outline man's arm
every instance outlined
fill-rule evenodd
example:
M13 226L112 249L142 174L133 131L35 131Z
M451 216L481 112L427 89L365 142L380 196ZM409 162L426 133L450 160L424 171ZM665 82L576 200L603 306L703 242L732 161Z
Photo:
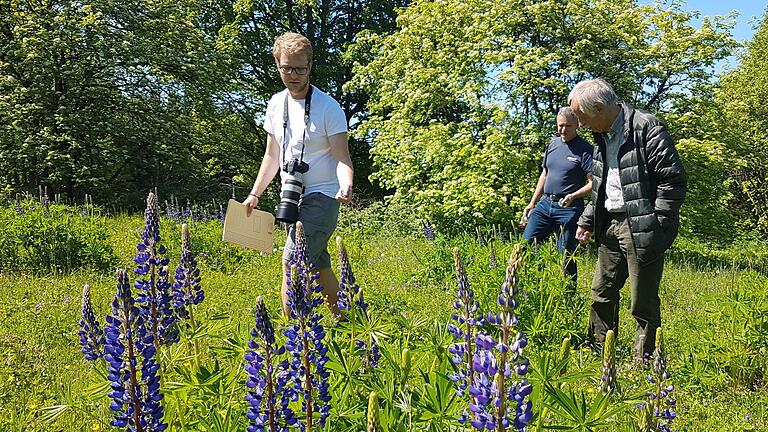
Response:
M272 134L268 134L265 151L257 177L247 199L243 203L246 207L247 215L250 216L252 209L256 207L260 196L278 172L280 166L279 155L279 147L276 142L275 138Z
M337 201L344 203L351 201L352 196L353 174L353 167L349 150L347 133L343 132L328 137L331 155L337 160L337 167L336 172L340 187L336 197Z

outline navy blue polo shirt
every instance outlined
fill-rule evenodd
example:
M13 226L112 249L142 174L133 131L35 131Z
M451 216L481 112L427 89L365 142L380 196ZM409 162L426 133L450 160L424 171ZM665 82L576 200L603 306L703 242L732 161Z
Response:
M575 192L587 183L587 175L591 173L593 157L593 147L589 142L578 136L566 143L559 136L553 138L545 152L542 167L548 169L543 193L561 196Z

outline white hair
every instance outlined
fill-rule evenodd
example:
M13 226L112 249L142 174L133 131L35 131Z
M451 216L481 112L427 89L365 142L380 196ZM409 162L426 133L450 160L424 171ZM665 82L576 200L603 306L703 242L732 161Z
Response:
M601 78L586 80L577 83L571 91L568 98L569 105L574 100L577 102L579 110L588 116L593 117L597 114L597 110L598 106L607 107L618 104L618 98L613 88L608 82Z
M557 115L557 117L561 117L574 121L578 124L578 118L572 108L568 106L560 108L560 109Z

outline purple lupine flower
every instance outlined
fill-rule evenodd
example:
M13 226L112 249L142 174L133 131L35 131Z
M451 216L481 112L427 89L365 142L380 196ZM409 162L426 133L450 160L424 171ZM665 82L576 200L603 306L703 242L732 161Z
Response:
M290 374L295 392L303 399L302 409L307 415L300 428L308 432L312 430L313 412L319 412L319 425L323 427L330 412L330 396L328 382L329 373L326 369L328 347L324 345L325 331L320 322L322 317L316 310L324 302L319 294L323 289L317 282L319 274L308 260L306 241L302 222L297 222L295 229L295 248L289 262L288 289L288 301L289 315L294 324L285 329L286 341L286 349L291 353L292 359L289 366Z
M451 359L458 368L457 372L453 373L449 377L457 386L456 394L463 398L475 381L474 358L476 351L474 344L478 327L484 323L479 310L479 305L474 297L474 293L470 286L461 258L459 248L454 248L453 252L457 283L457 297L453 304L456 311L451 316L459 325L449 324L448 329L459 342L451 344L448 351L452 355ZM471 421L481 421L477 412L473 409L470 417L463 419ZM475 396L470 395L470 409L475 403Z
M137 245L137 254L134 260L136 266L134 273L140 277L135 282L135 286L139 291L136 300L153 336L156 350L161 345L170 345L179 341L179 335L176 323L177 319L172 304L171 285L169 281L168 270L169 259L163 256L167 250L161 243L157 199L154 193L150 193L147 199L147 207L145 211L145 226L140 241Z
M497 266L497 260L494 246L493 245L493 241L489 239L489 268L494 270Z
M435 239L434 227L432 225L429 221L422 221L423 233L426 238L430 241L434 241Z
M182 243L180 264L176 267L173 288L173 305L176 314L181 320L190 319L193 321L193 326L196 326L191 306L200 304L204 299L204 292L200 284L200 274L195 257L191 250L188 225L185 222L182 226Z
M528 374L529 362L522 354L528 342L521 330L516 328L518 321L515 310L519 306L516 298L518 291L518 273L522 260L522 245L517 245L513 250L506 271L506 276L497 300L500 312L487 314L487 322L500 330L501 338L497 342L490 336L480 331L476 337L476 355L472 368L477 374L476 379L469 385L469 392L476 399L468 405L476 417L469 423L480 431L483 427L489 430L496 428L501 431L511 426L520 431L525 431L532 417L531 402L527 399L533 389L524 376ZM514 415L508 406L511 402L515 404Z
M364 303L361 305L359 301L356 302L353 300L358 299L360 288L356 281L349 259L347 251L342 238L338 235L336 239L339 258L339 285L338 300L337 304L340 310L345 311L351 311L353 320L356 315L355 305L362 307L362 312L366 314Z
M653 355L653 364L651 372L648 376L648 381L653 387L652 391L646 393L647 402L638 404L638 408L644 411L644 423L645 430L667 432L671 432L671 425L673 421L677 416L675 409L676 405L676 400L670 395L674 390L674 386L669 382L670 374L666 366L666 356L663 349L663 336L661 327L656 329L656 343Z
M286 394L286 387L289 382L285 378L288 367L287 361L280 361L279 357L285 353L285 348L277 345L273 326L262 298L258 296L254 312L255 316L255 325L251 332L252 338L249 342L249 350L245 354L247 378L246 385L249 389L245 397L250 406L247 412L247 416L251 423L246 432L274 432L287 430L287 427L298 427L299 423L293 412L288 405L292 397ZM283 374L283 379L278 379L278 374Z
M81 308L82 314L82 319L78 322L81 328L78 332L83 353L86 359L92 361L102 357L106 338L94 314L90 297L90 288L88 284L84 284L82 294L82 304Z
M163 397L159 387L159 365L153 360L156 352L153 342L153 335L148 331L144 317L136 306L131 294L130 283L127 273L122 269L117 271L117 292L112 303L112 314L107 316L107 323L105 327L106 341L104 358L108 364L108 376L112 390L108 395L112 400L110 407L115 414L111 424L116 427L137 432L161 432L169 426L163 422L163 408L161 404Z

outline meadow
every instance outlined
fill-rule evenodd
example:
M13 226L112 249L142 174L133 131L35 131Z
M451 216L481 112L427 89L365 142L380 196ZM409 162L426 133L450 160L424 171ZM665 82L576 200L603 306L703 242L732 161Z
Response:
M451 360L455 338L448 329L457 297L455 247L481 312L495 311L509 258L515 247L515 232L508 236L491 227L468 227L463 234L447 236L436 230L433 240L425 237L422 222L411 217L407 208L379 205L361 209L343 209L337 234L343 239L356 280L364 294L368 312L364 317L352 316L349 322L332 322L324 306L318 308L325 329L330 408L325 424L313 430L358 432L370 428L367 413L370 392L378 393L378 431L463 431L476 429L457 420L468 408L467 398L459 396L451 377L459 368ZM116 292L115 268L125 268L133 280L134 259L146 220L139 214L104 215L98 208L27 205L2 208L5 225L22 241L5 231L0 289L0 431L95 431L122 430L111 425L108 373L104 361L87 361L82 354L78 336L83 285L88 284L95 316L103 323ZM676 249L667 263L661 288L665 355L676 415L670 426L674 431L768 431L768 393L764 381L768 350L768 278L762 269L723 260L692 259L691 251ZM284 233L277 230L275 254L259 254L221 243L221 222L162 215L159 227L172 270L180 260L182 222L189 223L191 248L197 259L206 300L194 307L198 328L180 325L180 342L160 349L155 358L161 366L164 420L174 431L243 431L249 424L245 365L257 298L262 296L279 341L290 322L279 315L280 246ZM642 430L643 405L655 387L648 381L654 366L633 362L629 352L635 329L624 298L615 355L615 389L604 391L604 358L581 345L586 329L594 250L579 249L579 280L576 293L569 293L560 271L560 257L551 245L524 250L516 273L518 329L529 341L521 352L531 363L525 376L533 390L527 397L533 414L527 430L633 431ZM339 262L336 245L329 245L335 267ZM38 229L39 243L25 230ZM570 338L571 349L563 351L563 338ZM488 322L482 327L495 335Z

